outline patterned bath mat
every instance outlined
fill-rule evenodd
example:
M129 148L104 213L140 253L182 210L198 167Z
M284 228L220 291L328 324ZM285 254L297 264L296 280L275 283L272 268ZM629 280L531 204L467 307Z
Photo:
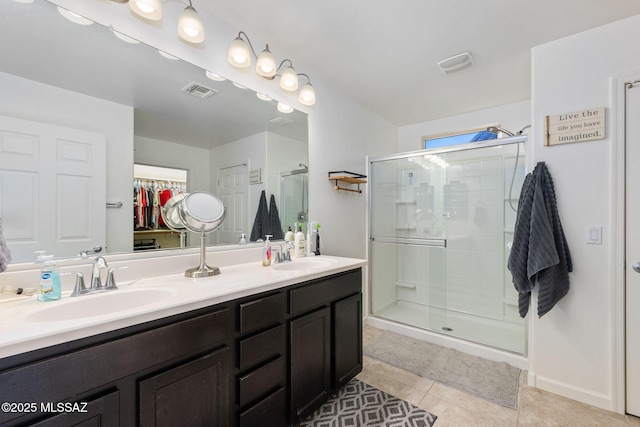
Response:
M503 362L497 362L474 356L452 349L391 332L386 331L370 341L364 348L364 354L423 377L433 380L508 408L516 409L519 384L520 369Z
M415 427L431 427L438 417L405 401L390 395L357 379L353 379L334 397L297 426L302 427Z

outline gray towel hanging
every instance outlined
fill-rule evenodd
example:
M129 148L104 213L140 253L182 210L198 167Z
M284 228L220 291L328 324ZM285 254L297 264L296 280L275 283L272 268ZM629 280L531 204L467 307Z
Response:
M508 268L512 274L514 286L519 293L519 312L521 317L525 317L529 309L531 290L538 284L538 316L541 317L554 307L556 303L569 292L569 274L572 270L572 261L558 212L555 192L551 176L544 162L539 162L533 171L526 176L520 196L512 246L508 261Z

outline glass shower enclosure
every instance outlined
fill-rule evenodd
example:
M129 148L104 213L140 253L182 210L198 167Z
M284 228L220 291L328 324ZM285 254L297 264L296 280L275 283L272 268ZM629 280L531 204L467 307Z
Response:
M370 160L369 165L370 193L370 299L372 316L444 334L520 354L526 354L525 323L518 315L517 294L506 266L513 233L519 194L524 178L524 136L520 136L438 149L426 150Z

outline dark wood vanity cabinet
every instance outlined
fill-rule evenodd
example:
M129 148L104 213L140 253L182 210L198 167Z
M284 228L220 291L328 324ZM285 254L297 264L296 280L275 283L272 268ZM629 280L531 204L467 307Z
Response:
M165 425L158 420L186 420L190 418L207 420L206 425L229 426L229 373L231 361L230 347L231 311L224 305L210 309L159 320L0 360L0 401L15 403L15 411L0 411L0 425L35 425L49 426L88 425L111 426L146 426Z
M82 426L170 426L181 425L281 427L294 424L317 408L362 369L362 341L361 272L360 268L350 271L174 316L14 356L0 360L0 401L18 404L35 403L29 410L0 412L0 425Z
M294 423L303 419L309 415L362 370L362 345L361 270L350 272L329 277L289 290L290 336L290 391L291 419Z

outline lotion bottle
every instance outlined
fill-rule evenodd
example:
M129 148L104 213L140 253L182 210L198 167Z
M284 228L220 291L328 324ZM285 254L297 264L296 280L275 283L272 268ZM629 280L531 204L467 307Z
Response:
M289 225L287 232L285 233L284 240L288 242L294 242L294 234L292 231L290 226Z
M263 256L262 265L264 266L268 266L271 264L271 260L272 250L270 239L273 235L265 235L266 239L264 243L263 250Z
M53 260L45 260L45 265L40 272L40 280L37 292L37 301L53 301L61 299L61 285L60 276Z
M298 231L295 233L294 240L294 251L295 257L303 257L306 255L305 250L305 238L304 234L301 229L301 227L298 227Z

